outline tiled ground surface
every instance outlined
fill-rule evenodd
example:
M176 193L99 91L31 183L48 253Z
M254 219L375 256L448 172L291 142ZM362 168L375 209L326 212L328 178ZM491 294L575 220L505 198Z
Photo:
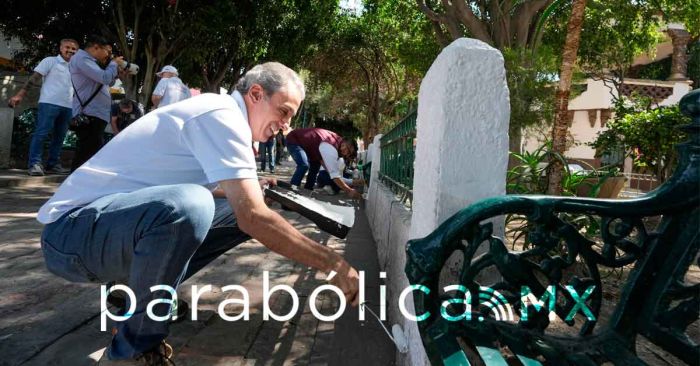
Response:
M395 349L377 323L371 320L359 322L357 308L348 307L340 318L334 322L318 321L310 312L308 300L313 289L324 283L324 278L317 272L272 253L256 241L249 241L227 252L182 285L180 296L189 300L191 285L213 284L213 291L200 297L197 321L187 320L172 326L169 341L174 347L176 365L393 365ZM42 185L0 188L0 365L93 365L90 354L105 346L111 337L107 332L100 332L99 301L99 287L91 284L73 284L52 275L45 268L39 244L41 225L35 221L35 212L57 187L56 182ZM366 295L370 303L378 304L379 280L375 245L370 233L364 211L357 209L355 225L346 239L341 240L319 231L314 224L294 213L278 210L305 234L342 253L357 268L367 272ZM262 321L262 277L265 270L269 271L271 285L288 284L299 294L299 312L288 322ZM221 319L217 313L218 305L227 298L240 298L236 292L222 293L221 287L231 284L243 285L250 292L250 321L227 322ZM270 300L271 308L281 314L291 307L291 297L277 291ZM330 297L319 296L317 306L327 315L337 310L337 301ZM290 166L277 167L278 176L288 176ZM342 195L321 198L341 203L346 201ZM227 306L226 311L230 316L240 313L234 306Z

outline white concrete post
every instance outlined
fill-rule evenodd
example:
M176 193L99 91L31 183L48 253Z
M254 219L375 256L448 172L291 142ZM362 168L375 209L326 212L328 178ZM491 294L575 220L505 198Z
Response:
M370 171L371 172L370 177L370 182L375 182L378 178L378 173L380 168L381 160L381 139L383 136L383 134L379 134L374 137L371 147L368 151L368 154L371 160L372 165Z
M410 234L411 238L423 237L431 232L441 223L459 210L481 199L505 194L506 176L508 160L509 94L505 76L504 61L501 52L478 40L464 38L455 41L441 52L422 81L419 93L417 124L417 139L413 193L414 200Z
M470 39L459 39L444 49L436 59L421 84L418 103L416 150L414 169L412 216L409 237L418 238L426 236L457 211L481 199L505 194L506 175L508 160L509 93L505 77L504 61L500 52L481 41ZM404 319L403 324L409 343L408 365L428 365L416 323ZM459 259L451 258L447 265L451 270L461 267ZM406 300L409 311L415 309L411 296ZM447 280L455 278L453 272Z
M372 164L370 170L370 174L369 189L367 195L367 211L368 219L372 224L376 218L377 204L379 201L377 196L379 183L379 170L381 162L381 143L380 139L384 135L380 134L374 137L373 141L368 148L367 154ZM379 229L377 225L371 225L373 230L373 235L376 239L380 234L381 229ZM376 233L375 228L377 228Z
M0 169L9 168L10 164L11 143L12 137L14 113L14 110L10 108L0 108Z

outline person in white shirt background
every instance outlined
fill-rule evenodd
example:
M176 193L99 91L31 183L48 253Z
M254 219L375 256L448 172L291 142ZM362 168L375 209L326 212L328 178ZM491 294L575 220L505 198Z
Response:
M72 113L73 88L72 88L68 63L79 47L78 42L72 39L62 39L60 43L60 50L59 55L44 58L35 68L33 73L19 92L9 99L8 106L14 108L20 103L26 95L29 88L37 88L41 85L36 126L29 146L28 175L43 176L45 172L63 174L69 171L62 167L59 160L64 138L67 132ZM44 139L52 132L52 139L49 149L48 159L44 169L42 161Z
M183 83L179 76L177 69L171 65L166 65L156 75L160 77L161 79L156 86L153 92L151 100L153 104L153 109L158 108L190 98L191 94L188 87Z

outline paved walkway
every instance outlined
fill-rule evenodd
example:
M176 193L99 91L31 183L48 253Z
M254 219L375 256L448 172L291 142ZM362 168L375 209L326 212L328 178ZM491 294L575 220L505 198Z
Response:
M199 301L198 321L189 320L173 325L168 340L175 348L175 361L177 365L389 365L394 364L394 347L377 323L368 314L367 321L359 321L357 308L348 307L340 318L334 322L319 321L311 314L308 301L310 293L325 280L320 274L271 252L256 241L249 241L228 252L181 285L179 296L189 301L191 285L213 285L213 291L202 296ZM52 275L46 271L39 243L41 225L35 221L35 211L54 192L58 184L54 181L38 180L30 182L23 180L18 184L0 185L0 365L93 365L90 355L107 344L110 338L108 332L100 332L99 301L99 287L89 284L73 284ZM366 297L371 304L378 304L379 282L376 248L363 209L357 208L355 225L346 239L341 240L319 231L314 224L295 213L283 211L276 206L279 212L308 236L342 253L353 266L366 272ZM299 295L299 312L288 322L262 321L262 285L263 271L269 271L271 286L288 283ZM221 287L233 284L243 285L250 292L250 321L227 322L221 319L217 313L218 305L227 298L241 298L237 292L222 293ZM279 315L291 308L291 296L276 291L270 299L271 308ZM333 314L337 308L337 299L322 294L315 302L323 314ZM240 313L240 308L230 305L225 308L227 314L233 316ZM289 176L291 167L285 166L277 168L282 177ZM339 203L347 203L343 196L321 197Z
M66 175L27 176L27 170L19 169L9 169L7 170L0 170L0 188L23 187L28 187L40 185L47 185L59 183L65 179Z

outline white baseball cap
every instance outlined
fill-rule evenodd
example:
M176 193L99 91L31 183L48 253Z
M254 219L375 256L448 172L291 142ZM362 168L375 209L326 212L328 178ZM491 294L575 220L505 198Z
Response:
M157 76L161 77L164 72L168 72L173 73L177 76L179 76L177 69L173 66L171 65L167 65L163 67L160 72L156 73Z

